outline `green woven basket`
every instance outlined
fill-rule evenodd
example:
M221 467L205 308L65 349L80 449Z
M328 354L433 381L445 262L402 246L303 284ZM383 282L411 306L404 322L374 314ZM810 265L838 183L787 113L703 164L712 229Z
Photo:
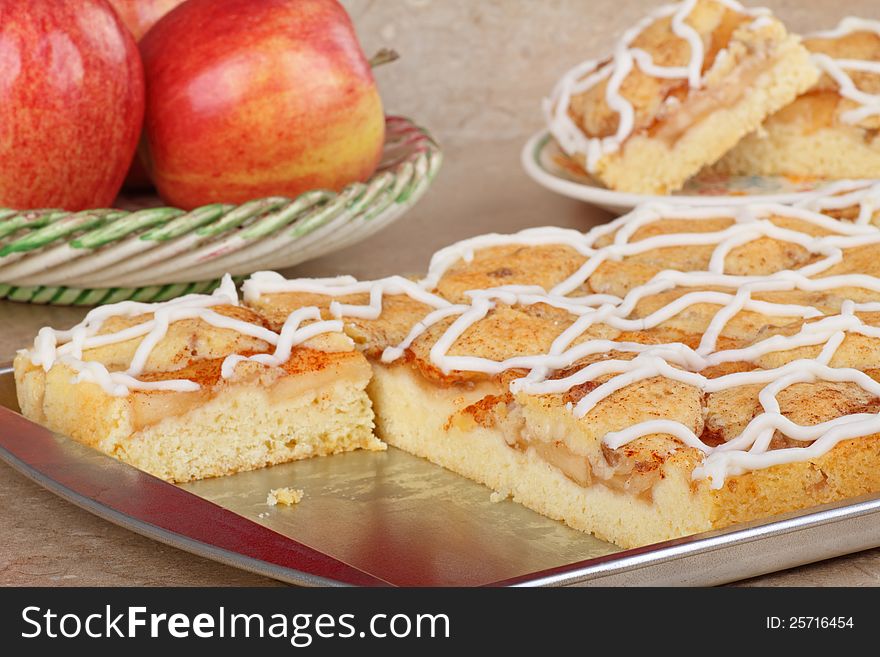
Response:
M64 305L97 305L125 300L158 301L193 292L209 292L225 272L239 277L260 269L282 269L359 242L397 219L424 194L442 163L442 152L428 133L404 117L386 117L386 146L379 169L368 182L351 184L339 193L320 190L305 193L296 198L270 197L235 206L220 204L209 205L187 212L169 206L136 210L98 209L74 213L56 210L19 211L0 208L0 298L33 303Z

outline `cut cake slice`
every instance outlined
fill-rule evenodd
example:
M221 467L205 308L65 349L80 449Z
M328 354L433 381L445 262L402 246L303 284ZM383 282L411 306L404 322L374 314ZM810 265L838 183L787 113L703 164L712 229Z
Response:
M550 131L564 151L610 189L631 193L664 194L680 189L686 181L704 167L713 164L770 115L785 106L815 83L820 74L797 36L792 35L765 9L747 9L732 0L690 0L660 7L621 37L609 59L581 63L563 76L544 105Z
M385 449L373 433L373 412L365 390L371 371L363 355L338 330L335 322L321 322L306 311L274 333L257 311L240 306L234 286L229 278L213 295L192 295L161 304L126 302L96 309L71 331L42 330L32 349L20 352L14 362L17 393L23 414L45 426L167 480L179 482L229 474L308 457L359 449Z

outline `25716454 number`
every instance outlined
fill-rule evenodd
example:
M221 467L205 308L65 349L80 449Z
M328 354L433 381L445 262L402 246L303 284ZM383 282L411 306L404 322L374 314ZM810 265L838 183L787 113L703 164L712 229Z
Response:
M788 617L768 616L766 619L766 629L852 629L854 625L853 617L843 616L794 616Z

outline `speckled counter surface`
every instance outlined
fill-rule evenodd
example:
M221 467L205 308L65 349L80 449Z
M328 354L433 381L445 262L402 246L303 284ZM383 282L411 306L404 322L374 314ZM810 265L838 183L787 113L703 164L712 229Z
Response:
M421 204L395 226L360 245L300 267L290 273L327 276L345 273L368 277L422 269L434 250L454 240L489 231L512 231L529 226L553 224L583 229L609 218L604 213L542 190L526 178L519 166L519 147L540 124L539 100L560 73L580 59L604 55L614 35L658 3L653 0L480 0L341 0L350 11L367 53L387 45L398 49L403 59L376 72L388 110L414 117L432 130L446 148L446 162L435 186ZM152 541L112 525L53 496L0 463L0 585L274 585L278 583L218 564ZM880 550L873 550L750 580L745 585L807 585L880 586ZM42 325L65 326L77 322L86 310L29 306L0 301L0 361L8 360ZM880 7L876 0L763 0L796 30L828 29L847 13L880 19Z

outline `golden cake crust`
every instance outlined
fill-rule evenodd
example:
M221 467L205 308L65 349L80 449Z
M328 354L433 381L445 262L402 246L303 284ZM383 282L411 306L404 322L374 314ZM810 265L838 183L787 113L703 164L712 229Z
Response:
M430 310L428 306L405 295L388 295L383 298L383 308L380 316L375 319L366 319L354 317L346 318L344 331L367 356L378 358L387 346L398 344L405 339L412 325L424 317ZM289 292L263 295L252 303L267 319L269 326L278 331L290 313L298 308L307 307L317 307L325 319L331 319L330 306L332 302L362 306L370 304L369 294L364 293L336 296L330 296L305 292Z
M132 389L122 396L111 394L98 382L77 379L77 365L100 364L111 374L129 368L144 335L85 349L74 363L60 359L47 368L32 362L32 352L20 352L14 363L18 402L24 415L51 429L170 481L185 481L237 472L313 455L362 448L378 449L384 447L372 434L372 409L364 391L371 372L365 358L340 334L321 334L294 348L277 367L249 361L236 363L229 377L222 374L225 358L234 354L241 357L272 354L271 344L231 328L215 326L198 317L171 321L135 378L144 383L179 382L194 384L195 390ZM154 321L154 313L109 316L93 334L97 337L109 336ZM220 304L209 309L217 315L268 329L272 322L251 308ZM351 414L340 426L335 426L334 412Z
M347 279L285 281L279 277L254 277L248 308L215 306L211 312L282 333L296 315L309 317L303 324L339 319L334 329L294 346L282 365L240 361L229 378L222 374L225 357L272 353L268 343L191 318L172 323L139 376L144 383L183 379L199 383L197 391L134 391L120 398L92 382L71 382L75 373L62 358L46 371L25 352L15 362L21 407L29 417L175 481L226 473L309 455L382 446L372 432L371 398L380 439L480 481L542 513L624 546L640 545L880 490L880 400L880 229L862 220L839 220L807 210L773 206L709 209L644 207L586 235L549 228L508 236L485 236L440 252L422 281L394 278L362 283ZM179 425L205 426L220 408L277 409L297 437L290 449L249 447L248 458L237 462L223 451L209 464L197 459L163 469L143 447L159 443L173 453L188 442ZM119 371L131 362L138 340L100 347L100 361ZM151 321L149 314L105 322L98 336ZM253 421L256 441L279 415ZM305 439L301 432L318 427L326 442ZM78 421L85 407L102 409L86 422ZM290 439L274 435L263 443L288 445ZM242 416L233 431L249 425ZM854 438L847 431L864 422ZM329 417L340 425L319 425ZM259 293L260 280L272 291Z
M792 120L797 113L811 120L809 124L812 129L840 124L842 113L858 108L857 104L841 96L838 92L838 84L829 74L823 73L813 90L795 102L795 107L786 108L786 114L779 119ZM870 62L880 62L880 34L870 31L856 31L836 38L804 38L804 46L813 53L824 54L834 59L859 60ZM857 88L866 93L874 95L880 94L880 74L865 71L851 70L846 72ZM865 117L857 124L868 129L880 129L880 116Z
M585 62L564 75L545 104L549 128L564 152L574 159L573 166L582 168L610 189L634 193L665 194L679 189L702 168L713 164L771 115L790 103L816 83L819 73L797 36L787 34L783 25L764 10L751 10L711 0L662 6L619 39L610 58L600 62Z
M862 103L841 93L840 83L826 70L828 66L839 67L838 61L853 61L875 66L880 65L880 34L874 29L853 25L851 31L832 36L821 35L805 38L803 43L823 71L817 83L808 91L767 119L760 130L744 139L714 166L713 171L722 175L776 175L838 179L855 178L875 178L880 176L880 141L877 133L880 128L880 114L875 112L861 113ZM839 73L849 78L857 90L869 95L880 96L880 72L843 66ZM846 19L840 26L846 27Z
M635 115L634 127L636 132L649 129L664 118L664 102L671 97L682 99L688 92L687 80L659 78L649 75L636 66L621 84L620 94L632 104ZM736 29L750 18L711 0L700 0L684 22L696 30L704 44L706 52L702 69L704 73L712 67L719 52L728 47ZM618 128L619 114L607 103L606 96L608 81L604 80L586 92L573 96L570 108L572 117L590 137L606 137L614 134ZM632 42L632 46L648 53L656 65L667 67L685 67L691 59L690 44L673 33L670 17L663 17L653 22Z
M707 353L731 351L731 357L698 371L710 381L737 374L761 374L800 360L817 360L826 343L772 349L753 357L738 356L774 340L791 338L845 312L848 303L880 303L880 241L865 227L866 243L840 236L852 222L836 223L818 215L781 208L750 219L728 210L676 213L673 208L644 221L644 210L617 221L616 229L599 229L590 249L629 248L628 256L609 255L578 284L566 286L571 294L510 305L502 295L444 346L442 359L434 351L461 314L446 317L423 329L393 363L372 355L373 377L369 390L376 406L378 434L387 442L469 476L547 515L629 547L880 490L880 435L874 433L837 443L826 452L798 460L727 473L720 487L695 474L707 460L702 450L661 429L611 447L607 438L644 422L667 421L685 429L711 451L735 439L767 410L762 392L770 379L710 391L663 375L635 379L602 396L581 416L573 411L618 376L622 366L546 394L511 388L530 371L525 359L547 353L580 316L562 302L592 295L612 295L594 303L619 303L668 271L707 272L718 244L746 224L769 232L732 244L724 259L724 275L736 277L766 277L816 266L827 255L810 240L843 240L838 259L810 277L814 281L853 274L879 281L872 289L847 278L827 289L757 289L749 298L763 306L735 311L720 328ZM682 345L699 352L714 320L734 295L736 287L693 283L641 294L619 327L602 320L583 327L566 343L568 348L598 345L594 351L547 373L547 382L567 380L592 367L633 362L639 353L632 346ZM582 270L590 259L561 238L558 245L518 243L459 249L468 256L449 264L428 288L452 303L476 304L474 291L531 285L548 292ZM852 380L825 380L822 376L783 387L774 397L781 415L801 427L812 427L848 417L878 415L880 398ZM830 368L850 368L880 381L880 335L845 332L827 362ZM421 307L422 318L400 304L385 304L377 321L343 317L364 333L374 355L400 342L383 342L388 324L397 327L395 340L409 333L402 327L423 320L434 308ZM797 440L777 430L767 437L768 454L809 448L814 440ZM880 329L880 308L851 313L869 331ZM661 320L650 319L697 293L718 296L684 305ZM662 240L684 234L691 241L712 238L708 244L674 244ZM521 362L497 371L479 363ZM284 311L294 308L288 296Z

